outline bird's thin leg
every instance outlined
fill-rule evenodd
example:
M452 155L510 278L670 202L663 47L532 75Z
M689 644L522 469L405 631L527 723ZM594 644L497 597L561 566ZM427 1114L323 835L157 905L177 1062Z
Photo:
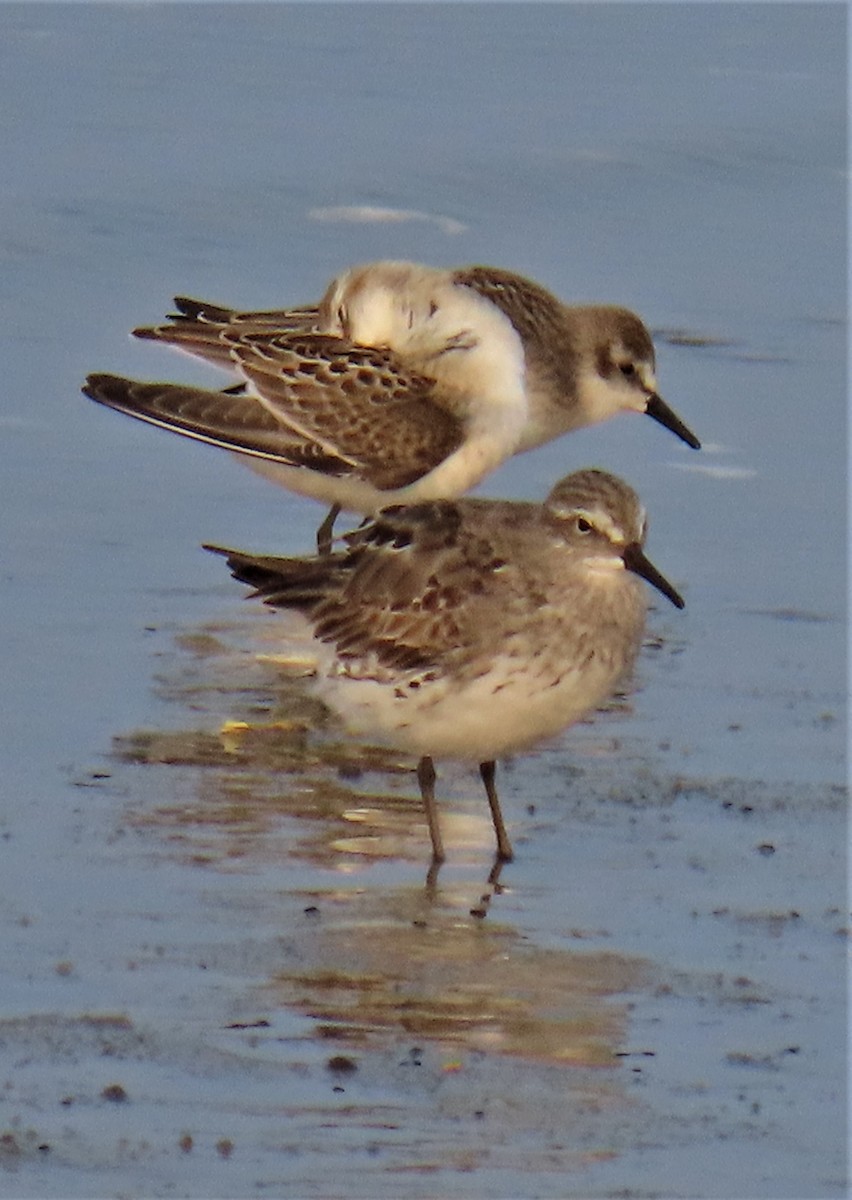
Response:
M427 899L431 902L435 901L437 897L437 889L438 875L442 865L442 860L438 860L433 858L430 863L425 882L425 891Z
M514 857L512 847L504 823L495 784L495 777L496 763L492 760L480 764L480 772L485 788L490 808L497 841L497 858L502 861L511 861Z
M436 776L432 759L428 756L424 756L418 761L417 774L423 804L427 819L433 850L433 862L437 863L443 861L445 857L439 825L437 809L435 801L434 787Z
M341 509L340 504L333 504L330 509L326 517L318 528L316 537L318 554L322 556L326 556L331 553L332 543L333 527Z
M495 895L501 894L503 889L499 883L500 874L505 864L505 860L497 856L492 866L487 879L488 889L480 895L479 902L470 909L470 915L482 920L486 917L491 902Z
M487 882L493 889L493 894L502 894L502 888L499 881L502 870L506 860L497 857L489 873Z

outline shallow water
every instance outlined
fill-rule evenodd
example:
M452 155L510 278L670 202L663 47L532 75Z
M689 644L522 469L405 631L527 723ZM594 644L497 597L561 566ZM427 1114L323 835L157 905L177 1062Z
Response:
M0 1195L837 1197L846 1193L846 577L845 10L839 6L241 6L4 6L0 8L1 340L0 456L4 521L0 954L5 967L0 1020ZM450 861L431 882L409 763L340 743L300 687L254 659L272 627L198 545L204 540L293 553L310 548L317 512L212 451L100 411L77 392L87 370L206 380L207 368L126 338L132 325L157 320L176 291L257 308L313 298L341 264L379 257L502 264L535 276L567 298L612 300L635 307L656 331L661 392L706 444L695 455L650 422L624 418L512 461L481 492L538 498L571 467L596 463L626 476L651 512L650 555L688 598L685 613L655 609L634 695L616 711L500 771L500 785L518 859L489 883L489 825L474 777L450 765L440 775Z

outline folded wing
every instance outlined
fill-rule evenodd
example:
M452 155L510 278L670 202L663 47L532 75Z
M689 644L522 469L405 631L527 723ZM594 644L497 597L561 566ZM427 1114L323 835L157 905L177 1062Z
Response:
M142 383L112 375L90 375L83 390L90 398L137 418L205 442L260 458L332 474L356 473L380 490L406 486L431 470L462 444L464 430L459 420L439 404L434 382L404 370L389 351L355 346L325 334L282 335L234 333L222 342L249 388L242 392L219 392L169 383Z

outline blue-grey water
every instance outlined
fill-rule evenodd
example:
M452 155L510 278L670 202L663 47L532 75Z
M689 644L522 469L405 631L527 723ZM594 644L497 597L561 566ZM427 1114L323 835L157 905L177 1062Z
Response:
M0 857L0 1044L0 1195L404 1195L810 1197L845 1195L845 864L847 537L847 10L842 4L341 5L333 4L0 5L0 439L2 795ZM687 610L652 615L664 650L645 656L631 715L613 726L586 728L512 769L504 806L520 836L530 794L539 814L488 915L548 953L588 947L654 963L657 981L625 1016L625 1044L655 1043L643 1080L616 1077L611 1111L580 1136L510 1118L487 1131L477 1116L507 1082L486 1047L417 1093L382 1073L366 1052L342 1102L393 1107L393 1119L328 1122L329 1082L310 1018L251 990L273 970L262 954L238 969L240 938L274 938L301 891L327 890L336 872L280 856L215 874L165 852L165 835L126 821L188 791L186 779L122 775L108 756L114 735L192 722L165 701L156 680L176 667L176 637L248 614L203 540L295 553L310 549L318 510L260 480L225 455L98 409L78 392L87 370L214 383L208 368L126 336L133 325L158 321L177 292L253 308L313 300L341 266L380 257L500 264L536 278L568 300L608 300L635 308L656 332L660 391L706 445L696 455L649 421L624 417L511 461L480 492L536 499L573 466L599 464L630 479L649 508L651 557L686 594ZM581 798L561 803L575 745L594 761L599 740L615 797L635 786L651 808L618 806L584 828ZM243 1007L260 1010L308 1049L279 1076L274 1048L233 1061L222 1028ZM70 1049L91 1014L113 1014L156 1044L147 1054L124 1048L104 1072L101 1049ZM416 859L355 876L368 899L421 883ZM659 812L612 749L617 743L678 798ZM562 1086L528 1055L522 1068L531 1108L553 1106ZM109 1105L99 1094L116 1076L139 1103ZM466 1069L485 1099L447 1099ZM229 965L195 970L215 944ZM454 775L453 797L468 799L476 781ZM727 982L709 996L689 973ZM195 1151L177 1149L180 1130L194 1129ZM114 775L109 786L80 787L101 771ZM364 1171L340 1174L354 1149Z

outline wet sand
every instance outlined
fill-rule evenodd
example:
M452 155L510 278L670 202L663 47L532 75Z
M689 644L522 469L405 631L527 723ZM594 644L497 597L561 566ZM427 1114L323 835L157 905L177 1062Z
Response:
M459 767L440 772L449 860L433 878L411 764L385 750L352 745L310 693L309 682L268 659L287 631L261 613L178 635L157 684L166 720L119 735L104 762L76 777L78 834L95 869L118 885L80 914L17 908L17 954L39 964L28 980L42 999L34 1012L0 1020L8 1118L0 1148L10 1196L122 1194L168 1195L481 1196L709 1195L706 1170L740 1174L743 1196L842 1195L843 961L849 928L840 904L846 800L842 787L782 788L675 773L631 735L628 698L554 747L511 765L501 776L518 859L494 875L489 818L472 774Z

